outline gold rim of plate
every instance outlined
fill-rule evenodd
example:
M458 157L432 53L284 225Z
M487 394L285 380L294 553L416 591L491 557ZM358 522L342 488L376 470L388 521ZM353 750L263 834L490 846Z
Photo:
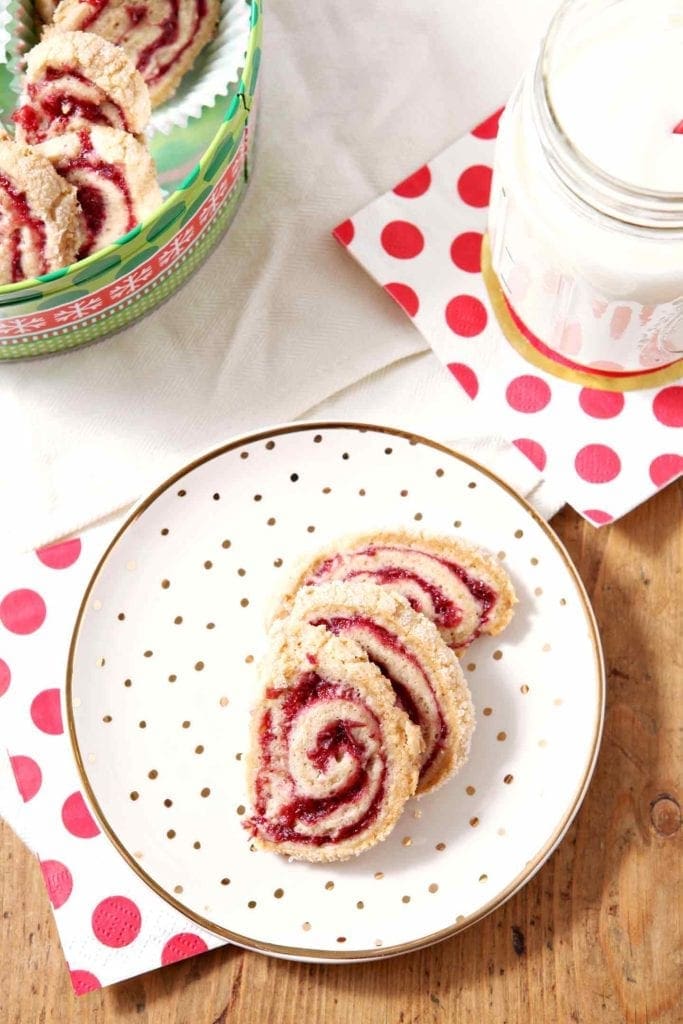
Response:
M596 765L604 722L606 687L605 668L596 620L583 583L564 546L550 526L530 504L501 478L469 457L421 435L395 428L370 424L340 421L314 421L283 425L240 436L196 458L169 477L134 508L109 544L99 561L85 590L76 619L68 654L65 698L69 736L80 780L103 831L136 874L164 901L199 926L241 947L285 958L320 961L352 961L384 959L430 946L459 933L497 909L524 886L536 874L565 836L585 796ZM452 925L408 942L378 948L340 951L281 945L256 940L218 925L187 907L152 878L128 850L109 823L90 784L83 756L77 740L72 693L75 652L88 602L100 573L106 565L119 540L161 494L194 469L239 447L291 433L344 429L384 434L429 447L471 467L490 479L510 495L544 532L560 556L576 587L589 628L595 662L598 696L591 749L583 775L573 800L548 840L521 872L499 894L470 915L460 916Z

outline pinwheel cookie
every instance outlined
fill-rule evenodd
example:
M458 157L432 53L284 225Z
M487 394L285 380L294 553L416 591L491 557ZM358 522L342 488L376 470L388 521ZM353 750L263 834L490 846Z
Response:
M24 146L3 138L0 142L0 284L12 283L62 268L74 260L81 241L80 228L80 216L75 189L60 177L46 158Z
M455 773L467 758L474 725L474 713L469 691L455 654L444 642L435 626L423 615L413 610L406 599L397 592L374 584L338 581L300 590L287 623L306 622L358 643L392 687L399 704L420 729L424 744L417 793L424 794L434 789Z
M220 10L220 0L61 0L56 7L50 32L83 31L96 34L123 48L148 85L152 106L156 106L173 95L182 77L192 66L199 52L215 33Z
M300 586L314 586L334 580L371 582L400 592L416 611L421 612L434 622L448 645L456 649L464 648L482 633L495 635L505 628L511 618L516 598L509 576L498 561L485 551L465 541L445 536L430 536L401 529L342 538L303 562L296 571L285 593L273 610L271 618L276 619L288 614Z
M258 847L310 862L342 860L358 854L386 837L397 822L406 801L416 790L422 747L420 732L394 700L394 694L377 668L369 662L362 648L353 641L304 623L291 623L291 628L277 632L262 668L266 690L253 714L248 769L248 783L253 812L245 824Z
M122 49L95 35L83 32L50 33L28 53L21 105L13 115L18 140L34 145L61 133L97 125L113 127L136 135L142 132L150 117L149 92L141 76Z
M153 212L163 199L156 179L154 164L145 146L129 134L113 128L94 126L56 136L37 146L35 150L48 158L59 174L76 188L83 221L83 242L78 255L82 258L116 240Z

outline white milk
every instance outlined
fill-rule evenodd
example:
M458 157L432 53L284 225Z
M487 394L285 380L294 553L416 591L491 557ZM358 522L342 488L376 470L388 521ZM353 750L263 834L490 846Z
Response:
M672 363L683 355L683 134L674 131L683 120L683 0L575 0L562 8L547 36L537 66L526 75L502 117L497 146L489 225L494 267L512 307L530 331L546 345L577 364L623 372L635 372Z

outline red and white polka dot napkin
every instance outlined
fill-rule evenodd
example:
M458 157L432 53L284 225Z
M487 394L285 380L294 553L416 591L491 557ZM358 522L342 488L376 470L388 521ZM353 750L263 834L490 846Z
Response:
M454 388L454 422L466 415L469 432L498 433L510 439L577 511L598 526L618 518L683 473L680 429L683 425L683 386L676 384L623 393L582 386L541 370L527 361L506 339L493 311L481 270L481 248L486 222L499 111L427 164L336 228L334 235L406 312L452 374L460 389Z
M2 790L3 778L11 785L11 773L0 771L0 810L39 858L74 990L79 995L225 944L223 940L202 929L171 908L132 871L97 826L79 789L79 779L64 725L61 697L70 636L82 594L102 552L119 523L96 528L85 536L4 561L0 597L0 751L6 751L23 802L19 803Z

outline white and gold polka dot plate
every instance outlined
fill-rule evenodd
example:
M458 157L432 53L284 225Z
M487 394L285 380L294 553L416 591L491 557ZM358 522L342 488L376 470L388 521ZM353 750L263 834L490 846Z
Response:
M560 542L540 517L505 484L469 460L433 442L389 429L340 423L288 425L234 440L182 469L140 504L106 551L87 589L77 621L70 654L66 698L70 733L87 795L101 824L126 860L156 892L194 921L246 947L292 958L325 960L378 958L414 949L451 935L497 907L537 871L564 835L583 798L595 763L603 718L604 675L597 629L583 588ZM520 599L513 623L499 638L479 638L462 659L478 713L469 764L437 793L409 805L389 839L349 863L311 866L252 849L242 822L247 802L244 767L250 709L257 695L257 662L265 644L263 621L267 601L295 560L343 533L401 526L462 535L498 553L511 573Z

